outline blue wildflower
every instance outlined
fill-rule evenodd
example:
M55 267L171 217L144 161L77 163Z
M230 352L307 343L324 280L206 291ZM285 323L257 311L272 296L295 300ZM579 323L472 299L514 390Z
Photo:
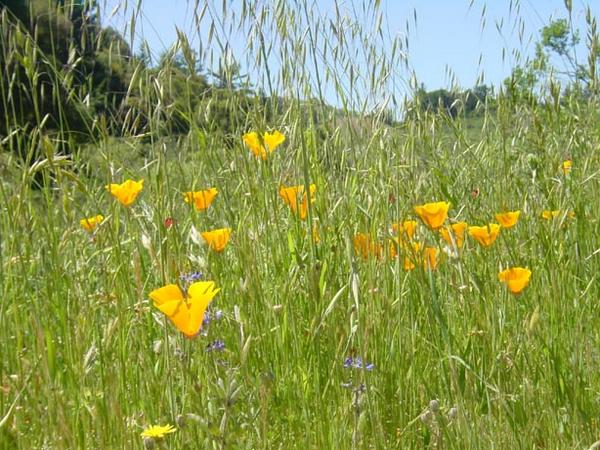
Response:
M349 368L358 369L364 369L371 372L374 368L376 366L372 363L363 362L362 358L358 357L354 358L349 356L344 360L343 367L347 369Z
M180 280L186 284L190 284L198 281L202 279L202 273L197 271L193 271L195 272L185 273L180 275Z
M213 311L209 310L208 309L205 313L203 320L202 327L208 326L209 325L211 321L215 320L216 321L220 320L223 316L223 312L220 310Z
M216 340L211 343L210 343L206 346L206 350L207 352L218 351L223 351L225 348L225 343L221 340Z

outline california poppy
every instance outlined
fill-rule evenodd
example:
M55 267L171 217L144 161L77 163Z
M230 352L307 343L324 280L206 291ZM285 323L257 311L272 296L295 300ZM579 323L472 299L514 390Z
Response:
M263 134L262 139L257 132L250 132L243 135L243 142L251 151L256 157L260 157L264 160L267 159L268 154L272 152L285 141L285 136L279 131L276 130L271 133L267 132Z
M217 252L222 252L228 243L231 233L231 228L223 228L221 229L217 229L215 230L202 232L201 235L211 249Z
M86 218L80 220L80 224L85 230L89 232L93 232L96 228L104 219L105 218L101 215L97 215L92 217Z
M428 203L423 205L415 206L414 209L417 214L424 223L429 227L433 229L437 229L442 226L446 219L450 205L448 202L436 202L432 203Z
M297 185L299 186L284 187L280 187L279 194L283 200L290 208L292 212L299 215L300 219L304 220L306 218L308 210L308 199L304 189L304 185ZM315 202L316 185L312 183L309 187L310 200L311 204Z
M150 293L149 296L153 300L154 306L166 315L177 329L183 333L188 338L194 337L200 330L207 307L220 289L215 289L215 284L211 281L201 281L190 285L185 296L177 285L173 284L169 284Z
M143 188L143 179L138 182L129 179L124 182L120 184L110 184L105 187L119 202L125 206L130 206L136 199L139 194Z
M544 210L541 215L541 217L547 220L549 220L553 219L557 217L561 214L561 210ZM567 211L567 217L571 219L575 217L575 213L573 211L569 211L568 213Z
M512 228L517 222L520 216L521 211L510 211L512 212L507 212L495 214L495 218L500 224L504 228Z
M218 193L218 189L214 188L204 190L200 191L191 191L183 193L185 203L193 203L196 210L199 211L206 210L211 204Z
M498 275L499 281L506 283L507 286L510 292L514 294L518 294L522 292L529 283L532 272L529 269L520 267L513 267L500 272Z
M417 223L415 220L407 220L400 223L393 223L392 228L394 231L403 241L406 236L410 240L412 240L416 231Z
M439 252L438 248L434 247L426 247L423 252L423 265L425 269L434 270L437 268L439 260L438 256Z
M382 255L383 251L383 245L373 240L368 234L364 233L359 233L354 236L353 241L353 245L356 252L361 255L363 259L367 259L371 256L374 256L379 259Z
M440 228L440 234L443 240L449 244L453 246L453 239L455 243L457 248L461 248L463 244L465 236L465 232L468 226L467 222L458 222L447 226Z
M403 267L405 271L410 271L414 269L419 261L420 260L421 244L417 242L411 242L410 247L406 247L407 252L404 258Z
M474 226L468 227L468 231L469 235L475 239L479 244L485 247L489 247L497 238L501 228L499 224L492 223L486 226Z

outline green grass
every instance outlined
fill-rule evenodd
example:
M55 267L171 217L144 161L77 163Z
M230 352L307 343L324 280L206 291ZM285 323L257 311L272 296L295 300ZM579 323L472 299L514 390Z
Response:
M600 195L600 138L596 100L552 107L515 104L500 96L498 109L477 120L427 114L390 128L376 119L358 121L354 110L333 119L330 112L294 100L272 123L264 123L258 111L235 120L244 125L228 136L194 128L188 135L156 138L166 119L157 112L143 137L133 133L117 139L104 133L63 161L51 150L60 144L48 135L41 164L31 167L15 156L15 148L4 147L0 167L0 350L0 448L144 448L140 433L151 424L174 424L178 429L161 443L170 448L587 448L600 438L600 226L597 199ZM415 217L413 206L435 200L452 202L449 218L480 226L494 221L494 213L507 209L523 211L519 223L485 250L468 237L458 259L446 255L436 271L403 271L403 258L362 259L353 249L352 236L362 231L388 245L391 223ZM193 270L222 288L210 308L223 311L223 319L211 322L196 339L185 339L152 304L147 294ZM265 127L282 129L288 140L265 161L255 159L240 141L244 132ZM292 215L278 195L280 185L317 184L317 196L305 222ZM511 295L497 279L500 268L523 265L533 270L532 282L520 296ZM122 207L105 190L106 183L144 178L144 190L131 208ZM233 239L223 253L210 252L193 232L231 226ZM183 202L182 191L218 187L219 194L207 212L197 212ZM78 225L80 219L100 213L107 218L92 237ZM429 245L445 247L437 235L420 223L416 239ZM372 371L343 368L348 355L376 364ZM565 213L550 222L539 217L544 209L559 209ZM558 168L567 155L573 158L573 171L565 177ZM206 346L218 338L227 344L224 352L206 352ZM300 91L310 86L284 77L278 80ZM20 146L38 149L36 137L22 136ZM313 224L319 228L320 242L310 239ZM320 136L311 116L327 129ZM168 230L163 223L168 216L176 222ZM292 28L290 42L301 43ZM350 91L348 103L360 100Z

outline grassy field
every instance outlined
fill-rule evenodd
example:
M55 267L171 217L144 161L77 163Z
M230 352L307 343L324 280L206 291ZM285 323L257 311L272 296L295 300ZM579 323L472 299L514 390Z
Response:
M588 448L600 438L600 132L596 99L527 104L500 95L493 110L484 107L481 120L422 112L397 125L386 125L375 115L360 120L352 107L335 112L294 100L269 124L258 110L236 120L240 128L226 136L196 127L186 135L159 137L166 116L160 103L145 135L100 135L68 156L60 152L58 139L41 129L19 140L4 138L0 158L0 449L65 448L457 448ZM150 293L170 283L186 289L193 280L213 281L219 290L209 307L198 335L187 339L150 298ZM496 213L520 210L519 220L486 248L466 233L463 247L445 241L419 218L414 206L443 201L451 204L443 227L460 221L474 227L496 222ZM252 131L282 131L286 140L264 159L255 157L241 138ZM279 194L281 186L317 186L313 201L305 201L306 217L300 219L301 193L295 214ZM499 272L510 267L530 268L530 284L516 296L499 279ZM143 189L129 207L121 204L105 186L143 178ZM209 208L200 212L184 200L184 192L215 188L219 191ZM211 250L200 233L229 226L232 237L222 252ZM416 219L415 247L391 225ZM144 438L140 434L153 425L173 425L174 431L162 437ZM24 164L14 146L41 153L35 164ZM436 267L423 263L422 248L436 248ZM90 232L79 221L100 214L104 219ZM268 74L284 86L300 81ZM349 106L358 101L352 91L345 94ZM354 244L359 233L367 235L364 246ZM544 219L543 211L558 211L556 217ZM308 79L296 92L313 86ZM292 68L292 57L281 66Z

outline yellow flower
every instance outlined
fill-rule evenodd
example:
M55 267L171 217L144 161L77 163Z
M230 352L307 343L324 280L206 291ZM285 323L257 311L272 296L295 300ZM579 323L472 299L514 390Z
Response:
M231 233L231 228L223 228L210 231L202 232L201 235L211 249L217 252L222 252L228 243Z
M570 159L566 159L568 160L564 160L561 166L562 171L565 176L569 174L572 168L572 160Z
M98 225L105 219L102 215L97 215L95 216L83 219L80 220L80 224L85 230L89 232L93 232Z
M401 223L393 223L392 228L397 235L403 240L405 236L410 240L412 240L416 231L417 223L415 220L408 220Z
M439 252L438 248L434 247L425 247L423 254L423 265L425 269L434 270L436 269L438 264L439 260L438 256Z
M154 306L166 315L177 329L183 333L186 337L191 338L195 336L199 333L203 320L205 312L212 299L221 289L215 289L215 282L209 281L193 282L189 287L185 297L180 288L174 284L169 284L153 291L148 295L153 301Z
M175 432L176 428L171 425L167 425L163 426L159 425L153 425L146 429L141 433L141 438L163 438L167 434Z
M448 211L451 204L447 202L437 202L433 203L428 203L423 205L415 206L414 209L417 214L426 225L433 229L436 229L442 226L447 217Z
M353 244L355 251L363 257L363 259L368 259L368 257L372 255L379 259L381 258L383 251L383 245L373 240L368 234L363 233L359 233L353 237Z
M304 190L304 185L298 185L300 186L280 187L279 194L283 200L290 208L292 212L299 215L300 219L304 220L306 218L308 209L308 200ZM311 204L315 202L316 185L312 183L309 187L310 199Z
M529 283L532 272L529 269L520 267L513 267L515 268L510 268L503 271L498 274L498 277L500 281L505 283L510 291L514 294L518 294L523 291Z
M214 188L204 190L191 192L193 191L185 192L184 195L184 200L187 204L193 202L195 209L198 211L206 210L211 204L218 193L218 189Z
M453 238L457 248L461 248L464 242L465 232L468 226L467 222L458 222L453 224L451 224L449 228L448 226L440 228L440 232L442 239L450 245L453 245L452 240Z
M139 194L143 188L143 179L138 182L129 179L121 184L110 184L105 187L119 202L125 206L130 206L136 199Z
M312 228L312 238L315 243L319 243L321 239L320 240L320 236L317 225L315 223Z
M517 222L519 218L521 211L511 211L513 212L508 212L495 214L495 217L502 227L506 228L510 228L514 226Z
M556 217L560 214L560 210L544 210L541 215L543 219L550 220Z
M243 142L252 152L255 156L266 160L269 153L273 152L275 149L285 141L285 136L277 130L271 133L267 131L261 138L257 132L250 132L243 135Z
M540 216L544 219L549 220L553 219L557 217L561 214L561 210L544 210ZM575 217L575 213L573 211L569 211L568 213L567 211L567 217L572 219Z
M416 266L416 262L420 259L421 244L417 242L411 242L411 248L409 248L410 252L404 258L403 267L405 271L409 271L413 270Z
M496 239L499 233L501 228L499 224L492 223L486 226L474 226L468 227L468 231L469 235L475 239L481 246L487 247L491 245Z

